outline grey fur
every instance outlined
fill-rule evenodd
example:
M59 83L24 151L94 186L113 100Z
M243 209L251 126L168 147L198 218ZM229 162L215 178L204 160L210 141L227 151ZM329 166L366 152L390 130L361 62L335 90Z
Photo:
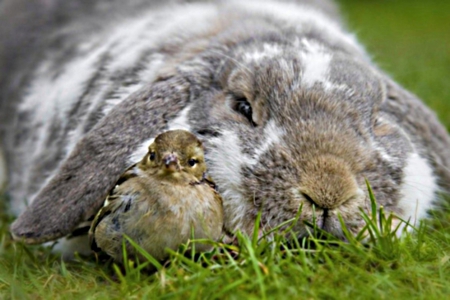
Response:
M108 18L103 17L105 0L89 4L81 3L77 12L58 20L55 8L64 3L54 0L49 10L37 13L49 20L35 30L32 43L36 50L31 56L14 54L24 42L10 33L2 32L0 39L5 42L0 54L13 64L1 66L1 96L2 128L0 132L9 167L9 190L14 202L33 201L11 226L13 235L30 243L39 243L65 236L99 209L105 196L128 165L127 159L141 143L166 129L184 108L191 107L186 116L191 130L205 141L207 159L223 196L228 229L250 232L256 215L261 208L263 228L270 228L293 217L301 204L304 210L302 221L312 218L312 202L304 198L310 196L319 207L316 211L323 228L337 235L341 234L335 211L339 211L348 225L356 231L362 222L357 208L368 206L367 199L358 193L364 189L364 178L369 179L379 201L387 210L402 214L399 203L409 155L416 152L428 161L444 189L450 178L450 141L448 135L432 113L415 97L394 83L371 63L365 53L342 28L335 6L330 1L303 1L286 1L299 11L317 11L317 21L296 23L288 16L246 9L246 4L208 1L189 3L174 1L170 4L135 2L123 9L119 1L107 6ZM113 45L96 58L96 68L82 81L83 91L62 117L57 114L48 120L36 120L37 111L20 106L29 95L26 87L39 78L60 78L71 61L82 60L92 52L83 51L78 45L95 36L105 40L118 29L115 20L122 24L144 18L147 12L155 18L142 28L155 33L173 16L165 7L170 5L175 9L181 5L198 12L197 23L180 31L168 30L167 35L150 40L135 63L112 72L108 68L117 61ZM227 169L227 160L218 158L228 134L240 141L237 145L242 157L231 158L239 162L239 169L221 178L220 172ZM310 51L328 61L326 82L308 82L307 56ZM161 63L152 79L133 94L123 96L126 86L144 84L140 72L154 62ZM236 98L245 97L252 104L255 127L245 117L233 110ZM279 141L264 148L266 132L271 126L283 132ZM6 21L16 33L34 25L7 17ZM42 152L27 156L43 137L38 133L43 127L46 133ZM125 98L104 116L102 111L115 96ZM82 133L74 149L66 153L73 131ZM301 221L295 228L300 236L307 232L305 225ZM7 15L5 7L14 5L7 1L2 4L0 14ZM50 64L44 73L38 73L42 61ZM230 181L233 176L242 180L236 186ZM323 22L330 22L330 28L324 28ZM233 197L242 198L239 206ZM333 182L336 186L327 186L325 181ZM235 211L241 211L244 217L238 217ZM299 195L291 195L294 188Z

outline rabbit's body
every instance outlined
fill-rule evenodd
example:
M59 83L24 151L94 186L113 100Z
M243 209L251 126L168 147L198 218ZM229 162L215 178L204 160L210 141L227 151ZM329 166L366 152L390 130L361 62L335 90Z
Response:
M31 243L38 243L64 236L101 207L103 198L126 167L143 156L151 139L161 131L178 128L190 130L204 141L209 172L223 197L227 230L251 232L258 211L262 211L262 228L269 229L291 218L302 207L301 221L311 220L315 213L318 226L338 236L342 233L336 216L340 213L351 231L357 232L363 223L358 210L369 206L364 179L370 181L380 205L413 223L424 217L435 201L443 183L449 182L450 146L448 135L436 118L421 102L398 86L376 68L353 37L342 29L331 4L325 1L273 2L266 1L226 1L160 5L122 15L114 15L113 19L98 19L91 15L71 21L48 37L45 51L39 53L27 71L18 63L2 91L3 146L8 163L8 187L14 213L23 213L26 202L34 202L12 226L13 234ZM306 233L306 226L301 222L294 228L300 236Z

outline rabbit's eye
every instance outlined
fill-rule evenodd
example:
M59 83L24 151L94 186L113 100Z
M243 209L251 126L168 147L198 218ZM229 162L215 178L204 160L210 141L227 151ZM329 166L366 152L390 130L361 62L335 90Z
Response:
M256 126L256 123L254 122L252 117L253 113L252 108L250 104L246 98L242 97L236 97L236 103L235 110L240 113L248 119L250 123L254 126Z

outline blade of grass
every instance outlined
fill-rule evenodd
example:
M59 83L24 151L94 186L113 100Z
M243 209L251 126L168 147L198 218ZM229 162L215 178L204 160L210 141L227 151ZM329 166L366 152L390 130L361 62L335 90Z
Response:
M136 251L146 259L159 271L163 268L163 267L159 261L157 260L139 245L134 241L130 238L128 236L124 235L124 237L132 246Z

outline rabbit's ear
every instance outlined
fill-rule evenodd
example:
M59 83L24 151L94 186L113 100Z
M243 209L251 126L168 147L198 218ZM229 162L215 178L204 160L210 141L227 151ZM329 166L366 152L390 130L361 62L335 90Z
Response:
M154 136L165 129L168 121L176 116L189 100L189 83L182 77L175 76L160 80L133 94L116 107L93 128L78 144L48 184L41 190L27 210L18 217L11 227L13 238L31 244L35 244L57 239L68 234L82 221L93 215L101 206L105 197L127 166L127 159L140 143Z

